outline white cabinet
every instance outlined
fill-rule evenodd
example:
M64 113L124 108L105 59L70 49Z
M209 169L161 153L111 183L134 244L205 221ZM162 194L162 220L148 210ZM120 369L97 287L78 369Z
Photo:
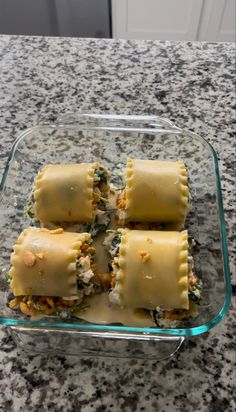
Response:
M180 40L193 40L220 41L234 41L235 31L235 0L112 0L112 12L113 34L113 38L138 39Z
M184 40L195 40L198 27L198 22L200 18L203 0L118 0L114 0L112 4L113 26L113 37L119 37L129 39L137 38L135 39Z
M235 18L236 20L235 0L209 0L205 2L204 7L200 23L198 40L213 41L235 41Z

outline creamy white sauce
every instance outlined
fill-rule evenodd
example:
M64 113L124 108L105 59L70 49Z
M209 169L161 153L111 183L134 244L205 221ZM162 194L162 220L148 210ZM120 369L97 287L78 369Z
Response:
M155 324L150 315L149 311L142 309L137 310L126 308L122 308L116 305L112 305L109 301L107 292L86 298L82 301L89 306L87 308L80 310L74 314L74 316L92 323L101 324L111 324L117 323L121 324L125 326L142 327L155 327Z
M102 273L104 272L108 272L109 270L108 266L109 260L109 255L102 244L104 241L106 234L107 233L101 233L94 239L93 244L96 250L94 257L94 262L97 266L98 268L98 272Z

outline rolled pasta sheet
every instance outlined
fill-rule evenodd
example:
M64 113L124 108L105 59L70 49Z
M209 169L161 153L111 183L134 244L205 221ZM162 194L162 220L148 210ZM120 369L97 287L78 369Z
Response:
M183 226L188 209L188 197L189 193L188 186L188 180L186 167L182 161L175 162L152 160L136 160L128 159L125 174L125 189L122 193L118 201L118 207L120 211L121 221L130 222L175 222Z
M32 205L31 210L33 218L41 222L90 222L94 220L96 214L96 210L100 208L101 204L104 206L103 198L106 197L109 189L108 182L108 171L98 163L82 163L80 164L50 164L43 167L38 174L35 183L33 190L33 199L31 198Z
M115 248L116 255L112 263L113 271L113 288L110 293L109 297L111 302L125 307L151 309L158 307L168 310L177 309L189 309L188 286L188 238L187 231L178 232L144 231L124 229L119 229L120 239L120 244Z
M81 249L86 242L90 241L91 237L88 233L74 233L64 232L63 229L59 229L50 231L46 229L29 227L22 232L17 241L13 249L14 251L11 256L11 267L10 272L11 282L10 286L14 296L30 295L39 296L76 297L78 294L78 274L77 265L78 259L81 254Z

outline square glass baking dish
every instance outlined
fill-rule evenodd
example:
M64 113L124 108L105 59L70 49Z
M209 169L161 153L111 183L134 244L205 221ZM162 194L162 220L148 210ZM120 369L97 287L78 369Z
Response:
M225 226L217 156L213 148L207 141L193 133L179 128L167 120L153 116L102 115L92 114L69 114L59 118L55 124L44 124L25 130L16 140L10 152L0 186L0 233L1 237L0 252L0 324L7 326L9 331L20 346L32 352L50 352L58 354L122 356L159 359L170 356L178 349L185 338L206 332L219 323L229 308L231 297L230 277ZM120 170L120 164L125 164L127 157L144 159L183 160L186 164L189 172L191 196L191 209L185 225L191 236L199 243L194 258L196 272L203 281L203 294L198 317L181 323L181 327L172 329L126 327L119 325L104 325L90 324L78 319L63 320L49 317L36 321L32 321L9 309L7 303L8 288L4 279L4 271L9 268L9 260L12 248L20 232L31 223L24 212L36 172L46 163L101 162L114 173ZM118 184L117 177L113 176L112 182Z

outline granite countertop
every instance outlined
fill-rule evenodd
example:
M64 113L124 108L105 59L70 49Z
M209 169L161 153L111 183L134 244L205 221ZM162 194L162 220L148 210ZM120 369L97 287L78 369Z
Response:
M0 171L3 170L10 147L19 132L44 120L53 121L61 114L73 111L137 114L156 114L170 119L178 125L192 130L208 139L217 152L219 158L226 223L228 234L231 271L235 273L234 197L235 141L233 122L235 115L233 107L235 101L234 88L234 59L235 49L233 43L200 43L79 39L8 36L0 36ZM188 340L171 360L147 363L141 360L123 360L98 358L90 359L59 356L23 355L4 328L0 328L0 411L67 411L144 411L173 412L209 411L220 412L232 411L236 408L233 396L235 392L233 324L235 317L232 308L225 319L215 328L208 333Z

